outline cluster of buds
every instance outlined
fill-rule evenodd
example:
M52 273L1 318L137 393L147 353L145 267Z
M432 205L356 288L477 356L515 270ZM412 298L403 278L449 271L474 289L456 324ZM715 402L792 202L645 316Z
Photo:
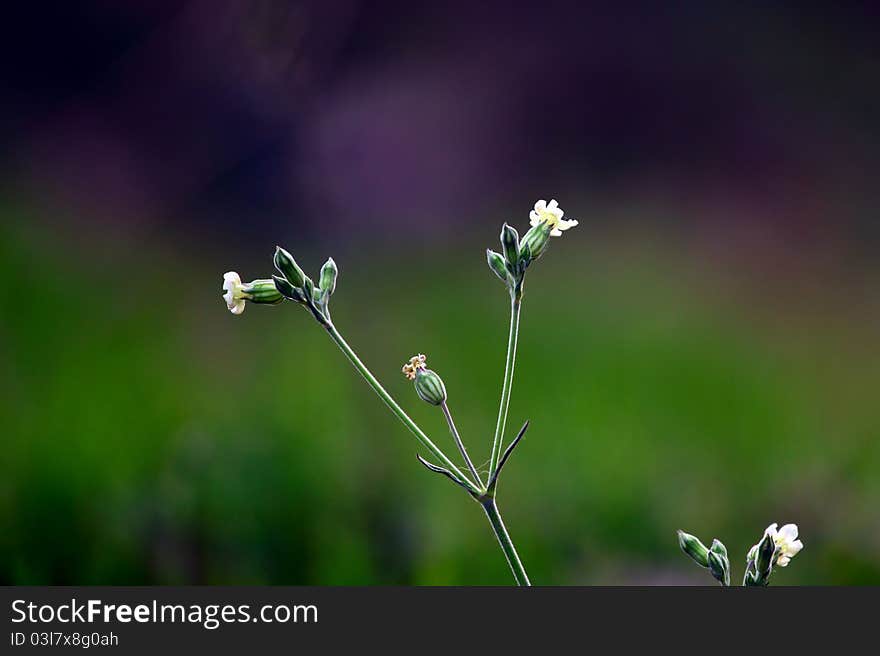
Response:
M277 245L274 257L274 264L281 276L273 275L274 284L278 291L283 297L306 306L321 324L326 324L330 322L329 307L329 298L335 291L338 272L337 266L331 256L320 269L319 280L317 286L312 279L303 272L290 253Z
M713 539L711 547L707 548L698 538L679 529L678 534L679 544L683 551L699 565L709 570L712 575L722 586L730 586L730 566L729 559L725 545L717 539Z
M743 581L743 586L767 586L775 566L785 567L803 547L803 543L798 539L798 527L794 524L787 524L777 531L777 524L773 523L766 529L762 539L748 551L746 569ZM679 529L678 538L681 549L700 566L705 568L724 586L730 586L730 566L726 548L719 540L713 540L711 547L707 548L698 538Z
M534 208L530 213L530 228L521 239L516 229L505 223L500 236L501 253L487 249L487 262L493 273L508 286L512 293L520 292L525 271L531 263L541 257L548 245L551 236L556 237L561 236L563 232L579 224L577 220L563 220L564 213L555 199L548 202L540 200L535 203Z
M231 313L238 315L242 314L247 302L262 304L278 304L286 298L306 306L319 322L326 325L330 321L329 308L329 299L335 290L338 271L335 263L332 258L328 259L321 269L317 286L302 270L289 252L277 246L273 263L281 275L273 275L271 279L260 279L243 284L238 273L231 271L224 274L223 297Z

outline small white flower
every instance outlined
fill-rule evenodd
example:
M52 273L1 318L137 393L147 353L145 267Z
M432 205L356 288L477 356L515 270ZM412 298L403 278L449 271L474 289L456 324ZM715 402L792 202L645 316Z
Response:
M548 203L544 200L538 200L530 214L530 223L533 227L545 222L551 229L550 235L556 237L561 236L562 232L578 225L578 220L563 220L564 213L555 199Z
M804 545L798 538L798 528L796 524L786 524L782 528L777 530L778 523L773 523L765 530L765 535L771 535L777 548L777 564L781 567L787 566L791 559L801 551Z
M244 291L244 286L238 273L236 272L226 272L224 276L223 288L224 292L223 297L227 304L229 310L234 314L239 315L244 311L246 303L246 297Z

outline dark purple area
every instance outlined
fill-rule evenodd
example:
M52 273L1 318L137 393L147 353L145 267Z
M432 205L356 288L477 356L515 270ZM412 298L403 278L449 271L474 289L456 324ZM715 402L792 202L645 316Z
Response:
M315 234L331 217L339 229L464 224L476 214L528 207L537 197L577 198L581 208L643 201L659 208L657 220L674 220L701 213L709 220L779 225L789 235L876 240L877 175L880 162L880 44L876 4L832 2L821 8L794 3L764 3L350 2L100 2L24 4L6 12L0 117L1 165L14 191L39 195L81 219L191 229L281 225Z

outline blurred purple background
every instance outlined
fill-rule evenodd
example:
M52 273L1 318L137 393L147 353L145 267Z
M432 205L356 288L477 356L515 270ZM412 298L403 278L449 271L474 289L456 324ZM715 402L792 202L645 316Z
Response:
M283 227L286 233L316 237L327 222L359 232L404 224L407 232L464 226L483 211L522 207L536 197L583 198L578 214L643 203L661 207L657 221L678 222L724 244L732 237L748 245L841 246L875 251L880 93L876 3L752 6L747 3L272 2L250 2L97 2L20 5L7 17L0 129L5 183L73 216L118 231L171 230L203 239L207 227L217 234Z

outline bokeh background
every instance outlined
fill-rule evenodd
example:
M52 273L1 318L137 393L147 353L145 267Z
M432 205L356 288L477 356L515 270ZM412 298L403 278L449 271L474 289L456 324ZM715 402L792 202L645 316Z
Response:
M580 226L566 234L529 273L510 425L533 421L503 480L499 505L534 582L544 584L709 584L712 580L678 552L675 529L726 541L738 580L746 551L770 521L798 523L807 548L774 580L777 584L880 584L880 348L880 192L880 51L875 3L662 3L266 1L118 2L105 1L9 7L3 25L0 91L0 582L16 584L507 584L512 580L480 509L457 488L418 466L415 441L378 401L308 316L295 306L253 307L234 318L220 299L221 273L235 268L247 279L267 276L275 243L284 244L313 273L332 254L342 269L333 305L335 322L371 368L436 441L452 450L440 413L418 400L399 368L412 353L425 352L447 383L452 408L472 454L487 460L502 374L508 310L505 293L484 264L504 219L523 230L535 199L555 197Z

